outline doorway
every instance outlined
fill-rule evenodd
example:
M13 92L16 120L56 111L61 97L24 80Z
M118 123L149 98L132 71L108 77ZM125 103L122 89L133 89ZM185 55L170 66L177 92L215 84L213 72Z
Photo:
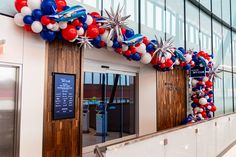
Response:
M0 127L0 156L3 157L18 157L19 142L18 138L19 120L19 109L18 102L19 80L19 67L1 65L0 63Z
M111 70L103 70L99 68L96 70L85 70L84 74L83 107L83 147L86 147L113 140L136 134L135 133L135 79L136 75L134 74Z
M175 69L169 72L157 72L157 131L158 131L175 127L181 125L181 123L184 119L186 116L187 109L186 104L187 103L186 98L186 78L186 71L183 70L177 67Z

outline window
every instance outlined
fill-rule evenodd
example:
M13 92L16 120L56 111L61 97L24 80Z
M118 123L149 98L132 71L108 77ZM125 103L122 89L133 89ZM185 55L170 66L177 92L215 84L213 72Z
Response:
M211 37L211 18L206 14L202 11L200 13L200 41L201 45L200 49L204 51L208 52L208 54L212 54L212 50Z
M209 10L211 10L211 0L200 0L200 3Z
M231 0L231 9L232 13L231 17L232 21L232 25L235 29L236 27L236 6L235 8L236 4L236 1L235 0Z
M85 84L92 84L92 72L87 72L86 74L85 72L84 79Z
M230 30L224 27L223 28L223 60L224 58L223 64L224 62L223 68L228 71L232 71L232 64L231 57L232 59L231 48L231 34Z
M16 14L15 6L14 5L14 1L12 0L1 0L0 11L0 13L8 15L13 16Z
M222 14L222 10L221 12L222 8L221 10L222 5L221 4L221 0L212 0L212 12L217 16L220 18L221 18Z
M224 99L225 113L229 113L233 112L233 102L232 87L232 73L226 72L224 72L224 79L223 77L224 83Z
M222 18L226 23L230 24L230 0L222 0Z

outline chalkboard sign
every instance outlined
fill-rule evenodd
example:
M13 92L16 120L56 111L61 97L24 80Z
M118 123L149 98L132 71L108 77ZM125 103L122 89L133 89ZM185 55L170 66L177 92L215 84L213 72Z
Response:
M204 67L197 66L192 68L191 67L190 73L190 77L195 78L199 78L207 76L206 75L206 68Z
M52 106L53 112L53 118L54 120L65 119L74 118L75 116L75 95L76 79L76 75L72 74L58 73L53 73L53 108Z

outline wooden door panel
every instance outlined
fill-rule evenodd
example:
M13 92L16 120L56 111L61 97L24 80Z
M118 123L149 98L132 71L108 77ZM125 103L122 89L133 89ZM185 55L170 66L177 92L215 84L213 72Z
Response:
M182 120L186 117L186 72L183 70L179 68L175 68L174 70L167 72L157 72L157 131L175 127L176 126L180 125Z

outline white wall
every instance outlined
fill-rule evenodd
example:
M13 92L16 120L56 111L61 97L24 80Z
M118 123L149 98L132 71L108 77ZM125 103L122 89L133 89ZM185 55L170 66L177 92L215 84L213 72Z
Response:
M45 59L45 42L37 35L23 31L23 29L16 26L15 25L12 18L6 17L0 15L0 19L1 23L0 28L0 39L5 39L6 43L3 54L0 54L0 62L5 62L15 64L22 65L22 80L21 109L20 144L20 157L42 157L42 151L43 129L43 115L44 93Z
M92 49L86 49L84 53L84 56L86 60L92 60L101 62L104 64L113 65L118 64L116 65L123 66L126 72L127 68L128 69L132 72L136 71L138 74L139 78L138 83L138 87L139 89L137 94L138 96L138 131L139 135L143 135L151 133L156 132L156 70L150 66L149 65L145 65L132 61L128 61L124 56L120 55L113 51L109 51L106 49L98 49L94 48Z

